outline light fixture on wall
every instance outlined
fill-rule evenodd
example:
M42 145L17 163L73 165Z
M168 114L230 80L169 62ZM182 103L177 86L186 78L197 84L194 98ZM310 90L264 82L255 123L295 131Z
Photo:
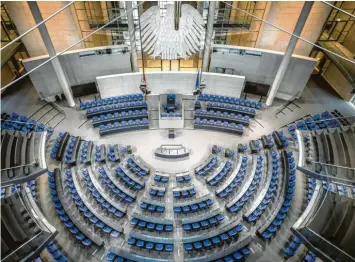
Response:
M152 59L159 57L163 60L175 60L180 58L187 59L193 54L200 50L202 40L204 36L204 22L202 17L198 11L190 5L186 4L181 5L181 12L176 8L180 9L180 5L174 5L169 3L165 5L166 11L164 17L161 17L161 11L159 6L154 6L145 11L140 18L141 35L143 50L149 54Z

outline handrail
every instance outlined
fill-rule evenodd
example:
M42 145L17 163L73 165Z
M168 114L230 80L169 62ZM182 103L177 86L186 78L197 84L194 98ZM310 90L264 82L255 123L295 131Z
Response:
M340 8L325 1L320 1L323 3L342 12L346 14L351 17L355 18L355 15L352 14Z
M289 99L284 102L280 107L276 109L274 115L277 116L279 114L286 108L291 104L294 103L295 100L299 99L302 93L302 91L300 91L298 92Z
M6 168L0 170L1 171L9 170L22 167L33 165L37 162L36 161L32 161L34 162L26 164L10 167ZM9 186L11 186L10 184Z
M60 9L56 12L51 15L39 23L35 25L35 26L31 28L27 31L10 42L1 48L0 47L0 51L1 51L7 47L20 39L25 36L29 33L31 32L50 19L55 16L62 11L74 3L76 1L72 1Z
M89 34L83 38L79 40L61 52L57 53L57 54L36 67L29 71L25 74L13 81L1 88L0 91L2 91L6 89L15 83L19 81L44 65L48 63L59 56L63 54L69 50L73 47L82 42L97 32L101 30L107 26L108 25L116 21L123 16L124 16L129 12L136 8L140 5L144 3L142 2L139 3L139 4L117 17L113 19L106 24L100 27Z
M330 166L339 168L351 170L355 170L355 168L348 167L344 166L337 165L325 163L316 161L312 161L312 159L310 162L322 165Z
M4 258L3 257L1 261L5 261L6 259L10 257L14 254L19 250L29 243L33 241L32 240L36 239L36 238L42 234L42 232L40 232L34 236L33 237L29 239L21 245L14 250Z

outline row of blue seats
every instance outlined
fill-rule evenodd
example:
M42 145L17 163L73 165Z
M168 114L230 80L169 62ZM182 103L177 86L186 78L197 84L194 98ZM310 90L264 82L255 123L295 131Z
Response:
M76 157L75 146L79 141L77 141L78 139L78 137L75 137L74 136L70 137L70 138L66 148L64 156L65 156L64 161L67 165L72 164Z
M82 141L81 145L80 158L80 162L81 164L85 164L90 163L91 159L90 160L91 153L88 152L88 150L89 142L87 141Z
M80 103L80 109L82 110L99 106L106 105L121 103L126 102L138 101L142 101L143 99L143 95L141 94L133 94L129 95L124 95L115 97L111 97L106 99L99 99Z
M222 221L223 221L224 217L222 214L218 214L209 218L203 219L203 220L191 223L183 223L183 227L184 231L188 232L193 230L196 231L200 230L201 229L205 229L209 227L214 226L218 224Z
M125 213L117 209L110 204L105 199L101 194L96 188L94 185L86 168L82 168L82 174L85 182L92 196L96 201L99 206L104 210L118 218L122 218L125 214ZM131 203L132 202L131 197L127 196L127 202Z
M272 161L273 165L271 181L267 191L262 201L255 210L255 211L246 218L248 222L252 223L257 221L259 219L266 209L269 203L270 203L274 193L276 193L277 187L278 187L279 171L280 173L279 165L279 161L277 152L273 151L275 152L272 152Z
M340 127L340 123L334 118L334 116L327 111L325 111L320 114L317 114L312 117L309 117L305 119L305 122L310 130L316 130L328 128L333 128Z
M273 139L272 135L268 135L266 136L267 144L269 147L270 148L272 148L275 144L274 137Z
M105 153L106 153L105 150L105 146L103 145L96 145L95 148L95 162L100 163L104 162L106 160Z
M160 213L164 213L165 209L165 206L157 205L152 204L144 202L143 200L142 203L141 202L140 207L141 209L149 211L153 213L155 212Z
M128 166L131 170L132 171L136 174L143 177L147 175L148 175L149 171L148 169L148 171L143 169L137 164L133 158L129 157L127 161Z
M20 193L21 189L21 184L15 184L17 185L12 185L6 188L4 187L1 188L1 199L5 199L5 198L10 196L16 192L19 191ZM10 192L5 192L8 191Z
M124 262L135 262L137 261L133 261L125 258L112 252L108 252L110 253L107 253L106 257L105 257L107 261Z
M180 112L173 112L165 113L167 112L162 112L161 115L162 118L173 117L182 117L182 113Z
M103 180L106 185L114 194L116 196L124 202L128 203L129 204L134 202L135 198L128 195L116 186L113 182L108 176L104 168L99 166L97 170L99 174L99 178Z
M141 107L146 108L147 106L147 105L146 101L138 101L134 102L131 102L121 103L103 106L92 108L87 109L87 115L89 115L95 113L105 113L105 111L112 111L116 112L116 110L121 109L119 110L126 109L124 110L143 108Z
M63 222L65 227L78 241L85 246L91 246L92 244L92 240L86 237L78 228L74 226L73 222L71 220L64 210L57 193L55 179L55 173L52 171L48 171L48 184L50 189L51 197L54 206L56 210L56 212L60 217L61 221Z
M291 241L289 243L284 250L285 255L289 258L290 257L294 256L294 255L300 246L302 242L297 236L293 236Z
M163 103L163 107L166 111L169 107L171 108L178 109L180 106L180 104L176 103L165 103L164 105Z
M232 165L231 161L227 160L221 171L211 180L207 183L211 186L214 186L221 182L227 175L231 170Z
M291 151L287 153L289 158L291 161L287 160L288 170L289 171L288 178L288 184L286 185L286 189L285 198L281 207L277 215L267 228L260 234L262 238L267 239L269 239L274 235L285 219L290 207L292 204L291 202L293 198L295 189L295 183L296 177L294 173L295 169L294 160L292 162L293 153ZM287 166L286 169L287 171Z
M159 232L172 232L173 230L173 225L171 224L164 224L148 222L137 218L133 217L130 222L131 225L133 226L137 226L141 229L146 229Z
M94 116L93 119L93 123L105 120L116 119L124 118L132 116L147 116L147 109L143 109L141 110L135 109L137 110L132 110L117 112L105 114L99 115L101 116Z
M176 176L176 181L179 183L185 183L183 182L187 183L191 181L191 179L190 175L186 175L182 176Z
M316 179L312 177L308 177L307 180L307 192L306 190L307 194L307 201L309 202L311 200L314 190L316 186Z
M116 152L115 146L111 145L110 144L109 149L107 155L109 161L113 162L117 162L119 161L119 157L118 152Z
M62 143L63 143L63 138L64 140L65 134L63 132L59 132L56 138L56 140L51 150L50 157L53 159L57 159L59 151L59 149Z
M56 244L55 244L51 241L46 248L46 249L48 252L52 257L55 261L60 262L67 262L68 260L64 254L60 251Z
M246 173L246 172L248 157L243 155L241 165L236 176L235 177L227 187L222 191L218 193L216 193L216 195L223 198L224 197L228 196L233 190L235 188L240 184L241 184L243 180Z
M354 198L355 188L353 187L351 187L351 194L349 191L347 186L339 185L336 186L337 190L337 194L341 195L339 196L344 196Z
M302 262L316 262L317 260L317 258L315 254L314 254L309 250L306 254L304 258L303 257Z
M328 128L333 128L340 127L340 123L336 120L332 114L327 111L326 111L319 114L317 114L312 117L312 116L308 117L304 120L299 121L294 124L291 124L288 128L288 129L292 136L295 136L295 131L296 129L305 131L309 130L313 131L316 130L320 130Z
M335 184L324 181L322 181L322 185L323 189L329 191L333 192L342 196L346 196L351 198L355 198L355 187L350 187L348 190L348 187L340 185L335 185Z
M231 241L234 237L234 239L238 238L239 234L243 230L243 226L242 225L238 225L233 228L214 237L208 238L201 240L193 242L188 243L184 243L184 247L186 251L196 251L200 250L204 248L213 248L214 246L221 245L226 241Z
M72 195L73 200L76 205L83 215L97 228L101 229L104 233L109 234L112 236L119 237L120 233L114 230L109 226L107 225L92 213L78 194L74 182L73 184L72 172L69 168L65 170L66 178L66 182ZM116 209L111 206L107 209L109 209L111 213L117 212L116 211ZM103 208L106 208L106 205L102 204Z
M214 116L226 118L233 119L246 122L249 122L250 119L248 115L244 116L241 114L230 113L226 112L227 111L222 112L218 110L216 111L212 109L211 110L203 109L196 109L195 111L195 115L206 115L207 117L210 116Z
M165 195L165 190L161 189L163 190L158 190L154 188L150 188L149 193L150 196L155 197L164 197Z
M14 112L10 115L6 114L2 114L2 120L1 129L6 130L10 130L19 131L27 133L34 131L35 132L41 132L46 131L48 132L48 136L46 137L50 137L54 130L52 127L44 125L43 123L36 121L25 116Z
M258 140L255 140L255 144L257 152L259 153L262 149L262 141L261 143L260 139L256 139Z
M160 252L172 252L173 250L173 244L169 244L152 242L147 241L139 239L132 237L131 236L128 240L128 244L132 246L137 246L135 247L143 248L147 250L154 250Z
M212 206L214 202L213 201L212 199L207 199L207 200L192 204L186 204L188 205L181 204L181 206L175 206L173 209L176 214L185 213L185 214L198 211L203 210Z
M195 188L191 188L193 189L178 191L173 191L173 194L174 198L179 199L179 198L183 198L192 197L196 195L196 191Z
M248 150L248 144L239 144L241 145L240 148L240 152L244 153L245 152Z
M219 102L245 106L255 108L260 109L262 108L262 104L263 103L241 98L230 97L228 96L223 96L204 94L200 94L198 98L199 100L204 101Z
M198 173L200 176L204 176L211 170L216 166L217 162L217 157L215 156L213 156L210 160L203 168L198 171Z
M261 180L262 174L263 157L259 155L257 158L256 170L251 184L250 185L247 190L240 199L239 199L231 206L227 209L228 211L233 213L237 212L242 209L245 203L249 200L251 196L258 187Z
M169 177L165 176L161 176L157 174L156 174L154 178L154 181L157 182L167 183L169 181Z
M238 129L243 130L243 125L241 124L237 124L233 122L230 123L230 122L225 121L223 122L219 120L216 121L212 119L207 119L205 118L201 120L200 118L196 118L194 121L195 126L196 125L203 124L201 125L219 126L234 129Z
M232 254L225 256L222 258L216 260L215 262L228 262L243 261L244 258L245 260L247 256L251 253L250 249L246 246L237 251L232 253Z
M285 135L283 131L279 131L278 133L279 133L282 145L283 148L287 148L289 144L289 141L288 141L286 136Z
M29 189L33 198L36 202L37 198L36 193L37 182L36 179L32 180L27 182L27 186Z
M212 109L219 110L217 109L224 110L230 110L239 112L243 114L246 114L250 116L255 116L256 112L256 111L254 108L241 106L228 104L224 103L212 102L208 102L207 105L207 109Z
M109 123L106 125L100 125L99 128L100 131L103 131L107 129L111 129L113 128L120 129L120 128L124 131L126 128L138 126L137 127L144 125L142 126L148 126L148 119L146 118L142 118L144 119L139 119L124 121L119 122Z
M115 168L116 176L119 178L129 187L133 189L138 191L143 189L144 187L145 186L138 183L135 181L124 172L121 167L117 167Z

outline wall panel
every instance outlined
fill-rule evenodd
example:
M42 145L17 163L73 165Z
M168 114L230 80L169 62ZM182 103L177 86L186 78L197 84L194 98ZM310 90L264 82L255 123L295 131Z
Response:
M151 90L151 94L166 94L170 93L187 94L192 94L194 90L197 76L197 72L146 72L147 85ZM131 73L127 74L121 74L102 76L96 78L98 88L102 98L120 95L140 92L139 88L140 82L141 84L142 73ZM213 73L203 73L202 79L206 84L206 88L203 93L209 93L239 97L244 86L245 78L242 76L228 75Z
M231 50L235 49L242 50L248 50L261 53L261 56L245 55L240 55L228 53L212 53L210 65L210 71L215 71L217 67L234 69L237 75L245 76L246 81L250 81L255 82L272 85L284 53L280 52L251 48L220 45L215 45L214 48L226 48L226 50ZM303 90L318 60L312 58L293 55L278 92L276 96L282 99L288 99L297 93Z

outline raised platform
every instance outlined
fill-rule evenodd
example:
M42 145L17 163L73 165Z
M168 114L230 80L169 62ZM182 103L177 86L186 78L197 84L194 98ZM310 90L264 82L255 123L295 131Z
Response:
M163 158L171 159L175 159L182 158L189 156L189 150L188 150L184 147L185 146L172 144L173 145L161 145L161 147L157 148L155 152L155 156Z

